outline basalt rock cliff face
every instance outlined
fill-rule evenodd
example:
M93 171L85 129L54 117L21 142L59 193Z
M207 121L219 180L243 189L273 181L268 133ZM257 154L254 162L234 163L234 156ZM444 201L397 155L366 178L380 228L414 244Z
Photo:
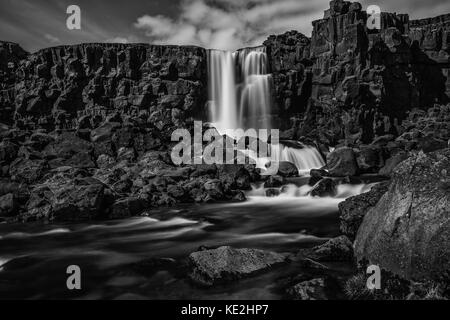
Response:
M139 44L128 45L122 44L87 44L49 48L28 55L16 45L8 43L0 43L1 94L0 99L1 105L0 118L3 123L23 129L84 129L95 128L108 117L117 117L139 122L146 127L146 136L150 136L154 144L158 140L164 140L174 127L180 127L192 120L194 115L199 115L206 100L206 50L196 47L162 46Z
M153 206L164 206L179 202L207 202L233 199L239 201L246 198L240 190L250 187L251 175L243 166L185 166L181 168L173 164L170 155L171 135L176 128L191 128L194 117L201 118L206 99L206 50L196 47L108 44L87 44L49 48L29 55L16 44L1 42L0 47L0 219L27 221L42 220L75 221L102 218L122 218L137 214Z
M370 19L359 3L336 0L330 2L330 8L325 11L323 19L313 21L313 30L311 40L294 31L276 36L272 36L264 43L269 49L272 70L274 74L275 92L275 101L284 120L307 110L302 128L296 135L314 134L311 129L325 121L328 128L334 126L337 131L346 125L341 118L347 118L348 132L353 134L361 131L359 139L366 143L371 142L375 136L390 133L396 133L399 124L413 108L427 108L436 103L446 103L450 94L450 80L449 76L450 58L449 38L450 34L450 14L428 19L410 20L407 14L380 13L380 29L371 28ZM333 134L345 139L345 134L342 130Z

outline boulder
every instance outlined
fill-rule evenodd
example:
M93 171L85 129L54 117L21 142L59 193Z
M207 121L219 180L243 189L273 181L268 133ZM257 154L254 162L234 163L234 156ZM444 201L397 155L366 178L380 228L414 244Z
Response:
M358 166L355 154L352 148L348 147L342 147L336 149L332 152L327 155L327 169L331 177L338 177L353 176L358 173Z
M214 199L222 199L223 197L223 186L221 181L217 179L210 179L204 184L204 188L208 195L209 195Z
M27 210L21 215L21 219L25 221L45 219L59 221L76 221L89 220L98 217L100 217L105 203L105 185L98 180L87 176L83 171L79 171L68 167L65 171L60 171L55 173L40 184L35 186L31 192L31 196L26 206Z
M326 179L322 179L314 185L312 190L310 191L310 195L312 196L325 197L332 197L336 195L337 193L337 184L333 179L329 178L324 178Z
M372 187L370 191L356 196L351 197L340 203L339 202L340 222L340 228L341 232L353 241L364 217L369 210L371 208L376 205L381 197L388 189L389 182L382 182Z
M280 161L279 163L277 176L278 175L284 177L294 177L298 176L299 173L297 168L293 163L285 161Z
M359 150L357 154L357 161L358 167L361 172L368 173L374 173L379 171L384 165L383 152L382 148L376 145L364 145L359 147Z
M279 196L281 192L280 191L279 189L273 188L268 188L265 192L266 197L275 197Z
M8 163L15 159L17 155L19 147L15 144L9 141L4 141L0 142L0 163L3 162Z
M305 250L301 250L300 253L306 255L307 257L317 261L351 261L353 258L353 245L349 238L343 235L338 237L329 240L323 244L310 249Z
M367 212L359 229L355 241L355 255L359 260L364 259L406 279L421 280L431 280L450 281L450 248L448 244L450 240L450 149L444 149L427 154L420 152L412 156L397 166L392 175L392 182L388 190L381 198L376 205Z
M47 161L43 160L36 159L30 160L32 159L24 159L18 158L12 162L10 166L10 173L12 180L20 182L24 182L30 184L32 184L40 180L48 170L49 168Z
M385 176L389 177L392 173L396 166L403 161L407 159L408 156L406 152L399 152L392 156L386 160L386 164L379 170L379 174Z
M276 175L272 176L268 176L270 177L265 181L264 186L266 188L275 188L280 187L284 184L285 180L283 177Z
M237 249L226 246L215 249L205 250L191 253L189 257L189 261L191 268L190 278L198 284L209 286L214 284L227 282L251 276L255 274L269 269L286 261L287 255L273 252L254 249Z
M17 199L14 194L10 193L0 197L0 217L7 217L16 215L18 212L18 204Z
M327 300L326 288L325 279L323 278L317 278L301 282L288 289L287 292L290 297L295 300Z
M127 198L118 200L114 202L110 209L110 213L108 214L108 218L113 219L121 219L129 217L139 215L145 207L145 201L139 198L133 197L129 197Z

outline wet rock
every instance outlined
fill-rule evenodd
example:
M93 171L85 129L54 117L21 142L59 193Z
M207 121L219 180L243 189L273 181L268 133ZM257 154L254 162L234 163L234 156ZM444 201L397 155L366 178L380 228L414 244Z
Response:
M450 179L450 149L444 149L430 153L419 152L397 166L393 173L390 187L374 207L367 212L357 234L355 241L355 255L359 260L364 259L406 279L420 279L448 281L450 266L450 249L448 245L450 238L450 194L445 186Z
M232 199L234 201L238 202L242 202L246 200L246 197L244 192L239 190L238 190L236 191L235 191L233 196Z
M357 154L357 161L358 167L362 173L373 173L377 172L382 168L384 164L383 151L380 146L374 145L361 145Z
M311 196L326 197L332 197L336 195L337 193L337 184L333 179L329 178L325 178L316 183L310 193Z
M295 300L327 300L326 288L325 279L323 278L317 278L310 280L301 282L288 289L287 292L290 297Z
M379 174L385 176L389 177L392 173L396 166L403 161L407 159L408 156L406 152L399 152L388 159L386 160L386 164L379 170Z
M18 145L15 144L9 141L4 141L0 142L0 162L7 163L9 163L16 158L19 149Z
M210 179L204 184L204 188L207 194L214 199L223 199L223 192L224 194L222 183L220 180L216 179Z
M18 158L11 163L9 171L12 179L19 182L24 182L30 184L32 184L40 180L48 170L49 168L47 161L43 160L36 159L30 160L32 159L22 159Z
M169 185L167 189L168 194L175 199L183 199L185 195L185 191L181 186L177 185Z
M339 202L340 222L340 231L352 240L354 239L364 217L371 208L376 205L381 197L388 189L389 182L382 182L372 187L370 191L356 196L351 197L340 203Z
M280 195L280 191L279 189L271 188L270 188L265 191L266 198L267 197L275 197Z
M139 198L133 197L129 197L129 198L117 200L110 208L110 213L108 214L108 218L113 219L121 219L129 217L138 215L140 213L145 209L146 205L145 201Z
M320 177L320 178L329 176L329 172L323 169L311 169L310 172L310 176L313 177Z
M101 168L106 168L111 166L116 163L115 159L111 156L104 154L100 154L102 155L99 155L96 161L98 167Z
M298 170L296 166L293 163L285 161L280 161L279 164L278 171L277 175L284 177L294 177L298 176Z
M25 221L44 219L59 221L76 221L89 220L101 216L105 198L105 185L96 179L86 176L83 171L77 171L73 169L67 168L67 171L58 172L34 188L31 192L31 196L27 204L27 211L21 214L21 219Z
M284 184L285 180L283 177L276 175L272 176L268 176L270 177L265 181L264 186L266 188L275 188L280 187Z
M313 248L307 254L308 257L314 260L319 261L351 261L353 258L353 245L349 238L345 236L338 236L340 237L333 238L329 240L323 244Z
M250 184L251 182L251 176L250 174L244 165L228 164L223 165L217 165L217 169L218 169L217 173L219 178L223 184L233 189L239 189L246 190L251 188Z
M355 154L352 148L346 147L341 147L328 154L327 159L327 169L331 177L338 177L353 176L358 173L358 165L356 159Z
M18 204L17 199L14 194L10 193L0 196L0 217L8 217L16 215L18 212Z
M191 268L190 278L198 284L209 286L220 283L223 283L251 276L257 273L262 272L285 262L287 257L286 255L273 252L254 249L236 249L228 246L218 247L220 248L194 252L189 255L189 261Z
M192 171L191 176L191 177L208 176L212 177L216 175L217 169L216 165L214 164L201 164L199 165L195 165Z

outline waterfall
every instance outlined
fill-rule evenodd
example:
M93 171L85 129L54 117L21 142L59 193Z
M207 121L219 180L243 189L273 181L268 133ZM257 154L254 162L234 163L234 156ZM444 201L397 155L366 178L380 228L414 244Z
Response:
M235 55L231 52L215 50L209 50L208 66L209 88L209 109L211 122L215 124L220 133L227 129L232 129L239 128L239 123L237 107L235 68Z
M325 163L322 157L316 148L304 145L302 145L302 148L296 148L285 146L283 144L271 145L273 157L271 157L277 161L286 161L295 164L300 173L308 173L312 169L318 169L324 166Z
M209 120L221 134L225 134L228 129L271 129L272 125L270 120L272 108L272 76L269 72L266 48L262 46L253 48L247 48L232 52L217 50L208 50L208 81L209 97L208 102ZM287 161L295 164L301 174L311 169L323 167L325 164L320 154L315 148L303 145L298 148L293 148L280 144L271 146L272 161ZM256 161L258 167L264 168L269 159L261 158L251 152L247 154Z
M215 125L219 132L224 132L228 129L235 129L239 128L246 129L250 128L261 129L267 129L271 128L270 117L271 110L272 84L272 77L268 72L268 61L265 47L257 47L243 49L233 53L231 52L216 50L209 50L208 55L209 101L208 105L210 121Z

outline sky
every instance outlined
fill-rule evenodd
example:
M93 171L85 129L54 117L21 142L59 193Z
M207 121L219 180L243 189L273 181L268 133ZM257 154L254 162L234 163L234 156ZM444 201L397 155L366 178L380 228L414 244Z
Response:
M210 48L229 50L261 44L270 34L278 34L291 30L296 30L310 37L312 29L311 21L323 18L323 11L329 7L329 0L0 0L0 40L19 43L26 51L33 52L42 48L66 44L75 44L87 42L107 42L194 45ZM385 12L409 13L411 19L431 17L450 12L450 0L362 0L363 10L369 5L377 5ZM66 12L68 5L78 5L81 10L81 30L69 30L66 26L66 21L69 16Z

